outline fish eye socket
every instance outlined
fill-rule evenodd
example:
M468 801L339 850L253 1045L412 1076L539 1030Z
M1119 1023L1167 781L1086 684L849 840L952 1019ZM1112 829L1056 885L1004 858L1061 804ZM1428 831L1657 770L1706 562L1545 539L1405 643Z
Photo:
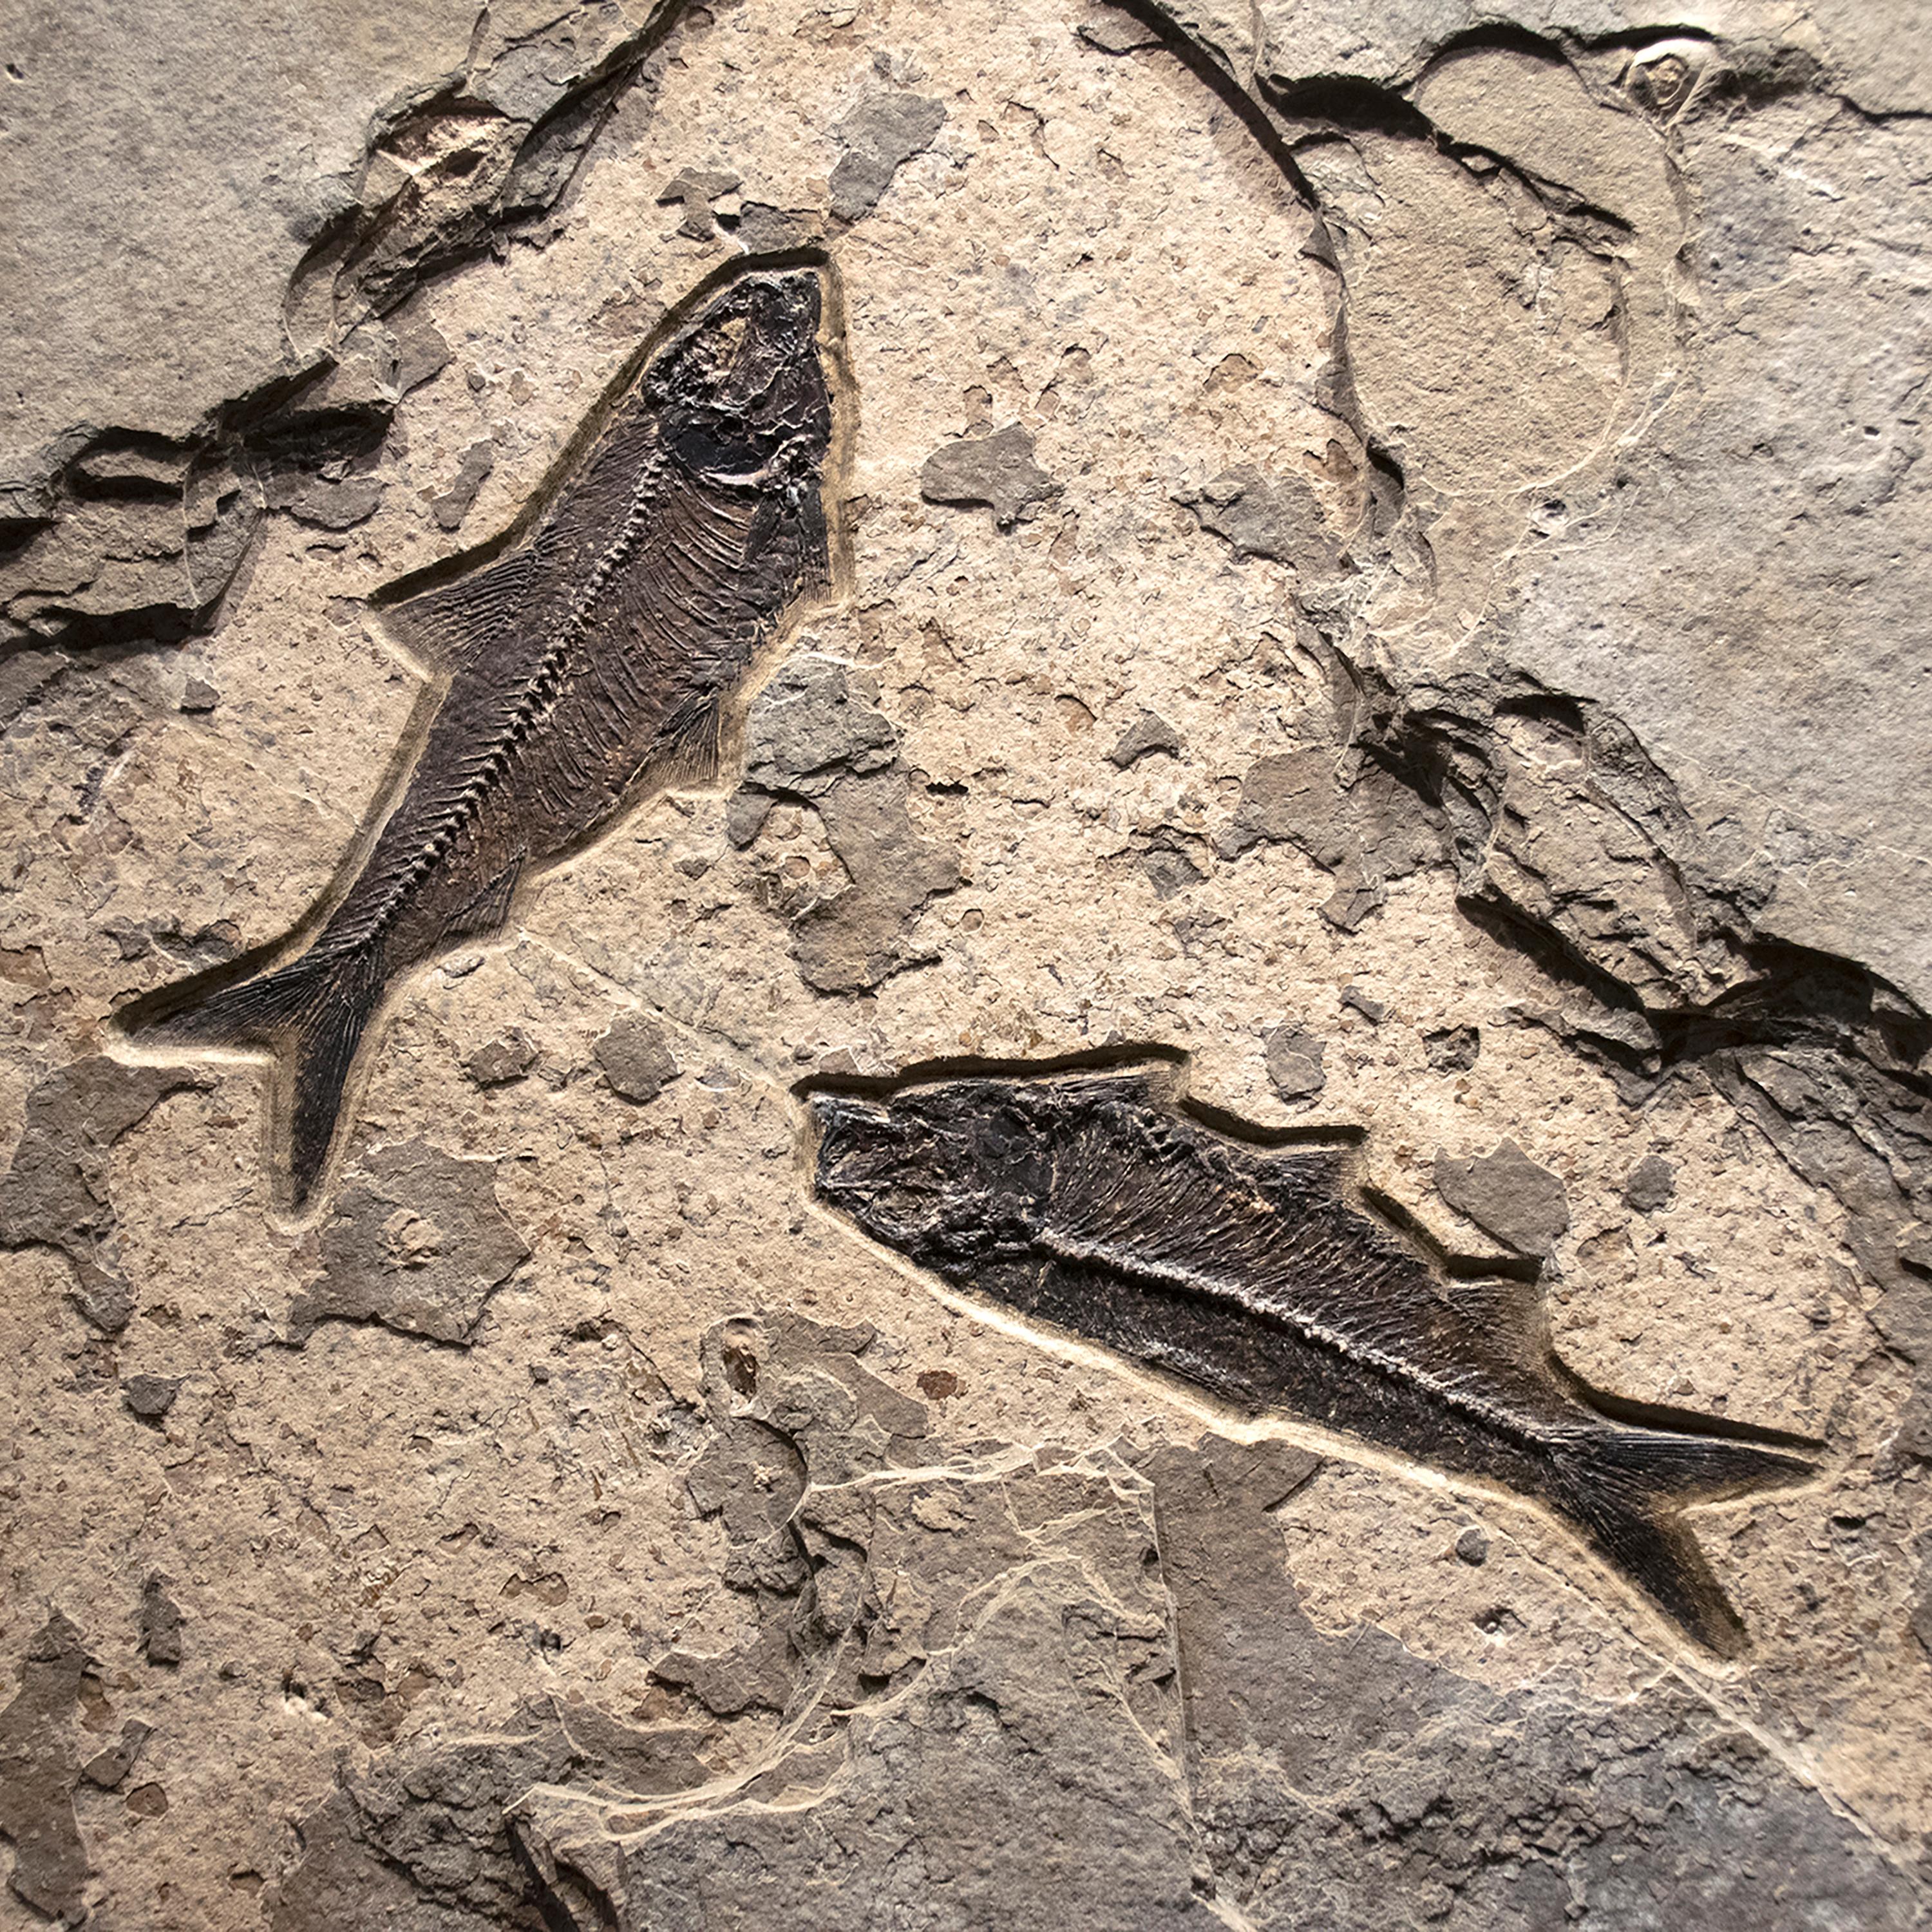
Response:
M741 314L725 318L711 332L706 346L714 366L722 370L735 362L748 328L748 319Z

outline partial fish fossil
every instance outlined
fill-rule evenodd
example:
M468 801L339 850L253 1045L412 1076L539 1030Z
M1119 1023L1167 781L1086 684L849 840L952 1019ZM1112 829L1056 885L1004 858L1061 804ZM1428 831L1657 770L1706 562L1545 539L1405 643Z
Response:
M1720 1654L1743 1648L1743 1631L1681 1520L1683 1509L1809 1478L1798 1438L1676 1412L1638 1409L1590 1388L1555 1356L1534 1282L1454 1276L1362 1203L1351 1185L1352 1148L1301 1143L1268 1148L1230 1138L1180 1100L1174 1068L909 1083L879 1098L824 1090L812 1094L818 1196L871 1236L954 1285L1198 1387L1254 1415L1286 1411L1453 1473L1501 1485L1543 1504L1695 1638Z
M819 344L820 280L812 269L745 274L668 336L519 543L437 588L407 579L379 600L393 636L448 680L418 760L352 884L308 923L312 943L279 969L210 992L205 978L168 991L131 1016L128 1030L150 1054L201 1045L268 1050L282 1066L287 1185L299 1209L324 1169L358 1049L388 990L402 975L454 943L502 928L520 884L579 848L650 791L704 775L716 760L724 704L796 600L829 578L824 485L832 420Z

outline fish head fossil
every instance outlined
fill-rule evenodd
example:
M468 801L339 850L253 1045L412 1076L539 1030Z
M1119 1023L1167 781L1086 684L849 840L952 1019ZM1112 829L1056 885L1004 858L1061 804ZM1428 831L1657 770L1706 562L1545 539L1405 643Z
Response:
M1024 1248L1036 1238L1063 1155L1058 1120L1070 1099L1086 1096L1098 1104L1142 1100L1163 1079L1165 1070L1137 1070L1085 1073L1032 1082L970 1078L903 1087L878 1098L823 1090L806 1096L818 1144L816 1186L819 1198L850 1216L874 1238L900 1251L940 1257L949 1274Z
M695 477L712 485L770 490L776 486L802 495L821 474L832 431L830 404L818 342L821 312L820 280L814 271L802 269L748 275L732 284L695 319L659 358L648 379L649 399L660 410L664 444L676 461Z
M985 1108L962 1103L956 1089L910 1089L879 1100L826 1091L810 1095L808 1103L818 1144L817 1188L820 1198L852 1217L873 1238L899 1250L944 1253L952 1262L968 1264L1029 1240L1049 1180L1050 1145L1022 1097L1003 1093ZM1001 1177L997 1195L986 1184L989 1173Z

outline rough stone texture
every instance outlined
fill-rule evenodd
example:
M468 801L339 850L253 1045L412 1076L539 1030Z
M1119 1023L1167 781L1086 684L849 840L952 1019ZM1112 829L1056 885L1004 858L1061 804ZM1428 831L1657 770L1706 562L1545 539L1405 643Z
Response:
M1917 1886L1747 1732L1666 1692L1639 1713L1576 1703L1561 1689L1498 1695L1360 1625L1330 1634L1310 1619L1280 1562L1276 1511L1319 1467L1314 1457L1276 1444L1240 1449L1212 1442L1197 1451L1168 1448L1151 1458L1164 1572L1172 1592L1199 1823L1218 1894L1253 1924L1294 1924L1312 1900L1340 1924L1371 1924L1392 1900L1450 1928L1714 1925L1910 1927L1924 1922Z
M1924 434L1932 73L1909 0L1288 0L717 8L638 3L380 8L17 8L5 46L1 418L0 1330L12 1424L0 1471L1 1921L202 1932L763 1922L1755 1928L1795 1932L1922 1924L1932 1807L1932 996ZM442 668L399 658L368 616L378 589L508 536L669 311L748 251L825 261L836 409L833 585L786 620L729 720L718 772L645 804L543 882L508 933L397 987L340 1171L302 1221L277 1211L256 1064L128 1064L111 1022L128 1001L278 940L331 894ZM1250 1426L1050 1331L992 1321L810 1204L796 1084L1154 1050L1188 1054L1196 1100L1264 1138L1360 1136L1364 1194L1432 1252L1540 1281L1552 1346L1594 1391L1815 1440L1814 1484L1698 1513L1695 1533L1752 1639L1729 1664L1684 1646L1543 1514L1312 1425ZM679 1077L628 1100L599 1043L652 1028ZM1322 1042L1319 1087L1280 1091L1283 1036Z

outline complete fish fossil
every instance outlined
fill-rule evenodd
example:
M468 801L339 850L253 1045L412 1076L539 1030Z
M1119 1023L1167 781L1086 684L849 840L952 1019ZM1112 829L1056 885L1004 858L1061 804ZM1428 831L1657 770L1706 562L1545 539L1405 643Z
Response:
M325 1168L350 1074L370 1022L398 978L449 946L500 928L520 883L581 847L649 791L702 775L715 762L726 700L800 594L828 580L823 490L832 418L818 344L821 294L817 272L794 268L744 274L668 336L520 543L452 580L419 591L409 579L377 600L398 641L445 674L448 682L408 782L346 890L308 923L313 942L279 970L211 991L205 978L169 990L130 1016L128 1031L150 1054L205 1046L267 1049L282 1066L287 1185L299 1209Z
M1643 1412L1590 1389L1554 1355L1537 1286L1519 1280L1456 1279L1354 1198L1349 1148L1301 1144L1266 1149L1220 1133L1180 1102L1172 1068L1123 1072L943 1079L906 1085L880 1099L823 1090L808 1096L817 1135L815 1191L869 1235L955 1285L1199 1387L1252 1414L1287 1411L1456 1474L1498 1484L1543 1503L1696 1639L1722 1654L1742 1648L1743 1631L1679 1516L1684 1508L1807 1478L1811 1465L1780 1451L1800 1440L1677 1412Z

